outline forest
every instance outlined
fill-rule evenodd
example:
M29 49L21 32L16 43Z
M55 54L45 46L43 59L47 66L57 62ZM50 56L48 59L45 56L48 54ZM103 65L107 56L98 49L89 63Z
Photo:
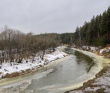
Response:
M79 27L77 25L75 32L73 33L64 33L60 35L61 37L62 44L63 43L70 44L74 44L78 46L88 45L89 46L104 46L108 44L110 44L110 6L106 11L102 12L104 13L96 16L93 16L93 17L90 22L87 22L85 21L83 26Z
M18 30L15 30L10 28L9 29L6 25L3 30L0 34L0 63L2 64L4 62L16 62L21 63L22 61L22 59L27 59L31 56L35 57L36 53L40 52L39 54L42 60L46 50L48 49L48 52L54 52L55 48L59 45L59 42L60 38L58 34L54 33L45 34L35 35L31 33L26 33L28 34L23 33Z
M3 27L5 28L1 31L0 36L0 63L7 62L16 62L20 63L22 60L23 59L27 59L31 56L35 56L37 52L40 52L40 56L42 60L46 51L48 50L50 53L55 50L56 47L62 44L70 44L70 45L74 44L78 46L88 45L89 46L105 46L105 45L110 43L110 6L106 11L102 12L104 13L93 17L90 22L84 22L84 24L82 27L78 27L77 25L75 32L73 33L64 33L60 34L54 33L48 33L36 35L32 33L31 32L26 34L21 32L21 31L9 28L6 26Z

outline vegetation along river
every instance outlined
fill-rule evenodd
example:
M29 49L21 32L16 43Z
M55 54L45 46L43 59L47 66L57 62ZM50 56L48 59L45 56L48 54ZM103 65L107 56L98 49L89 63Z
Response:
M86 81L92 77L99 69L97 64L96 63L98 62L94 62L93 58L90 57L82 53L75 50L70 49L66 48L65 51L70 55L62 59L56 60L55 62L51 63L42 70L41 70L37 72L32 73L28 75L18 77L4 80L3 83L1 80L0 87L0 93L63 93L68 90L75 88L79 86L85 81Z

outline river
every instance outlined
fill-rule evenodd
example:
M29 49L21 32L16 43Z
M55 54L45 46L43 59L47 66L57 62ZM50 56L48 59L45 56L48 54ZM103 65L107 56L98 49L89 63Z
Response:
M99 69L97 63L96 65L93 59L86 55L77 51L75 51L71 49L65 49L69 54L70 55L62 59L60 59L52 63L51 63L47 66L46 66L44 70L41 70L37 72L27 75L14 78L4 80L0 85L0 93L63 93L67 90L72 89L77 87L85 81L86 81L92 77Z

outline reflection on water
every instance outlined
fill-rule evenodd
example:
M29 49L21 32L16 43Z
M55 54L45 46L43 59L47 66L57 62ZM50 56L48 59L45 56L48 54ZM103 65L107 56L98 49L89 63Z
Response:
M77 62L78 64L82 64L84 62L88 63L87 64L87 69L86 67L87 71L88 72L89 72L93 65L94 66L95 65L94 60L93 62L93 58L92 60L89 56L83 54L78 51L75 51L74 54L76 56Z
M95 64L95 63L92 58L88 57L90 56L85 55L82 53L78 51L73 51L69 46L67 49L66 47L64 51L67 53L71 55L75 55L76 57L77 63L80 64L84 63L85 64L86 62L87 66L86 69L88 73L91 69Z
M7 92L4 91L9 91L8 93L63 93L66 90L62 90L63 87L69 86L82 81L86 79L88 77L90 77L89 73L87 73L91 68L94 64L93 60L89 57L77 51L74 51L70 49L66 49L66 51L68 51L70 55L69 57L68 57L64 60L58 64L54 64L54 65L53 69L47 69L47 71L45 71L32 75L30 79L32 80L31 83L25 82L24 84L14 87L14 86L8 89L6 89L2 92L4 93L7 93Z

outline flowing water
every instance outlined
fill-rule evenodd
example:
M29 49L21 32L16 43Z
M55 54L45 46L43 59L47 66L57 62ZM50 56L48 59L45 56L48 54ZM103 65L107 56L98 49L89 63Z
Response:
M40 71L26 76L22 76L18 78L13 78L8 80L7 83L2 84L0 87L0 93L64 93L65 91L75 87L78 84L80 84L80 82L83 82L89 79L94 74L98 71L98 65L96 64L95 63L92 58L77 51L74 51L70 49L66 49L66 50L69 54L69 56L63 59L60 59L55 62L48 65L45 69ZM10 81L12 82L9 82Z

